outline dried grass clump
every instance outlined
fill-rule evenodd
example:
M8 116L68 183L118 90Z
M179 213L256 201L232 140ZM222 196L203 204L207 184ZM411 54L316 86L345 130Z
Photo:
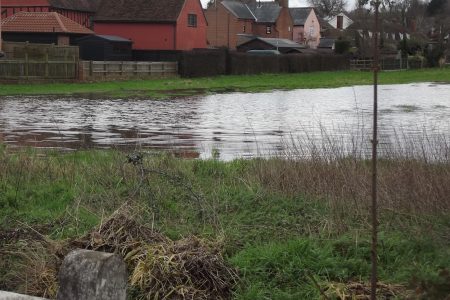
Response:
M191 237L179 241L150 245L126 257L128 263L135 266L130 279L131 285L139 289L137 297L144 299L229 299L231 295L231 289L238 279L235 270L227 265L220 254L220 249L217 245L209 244L195 237Z
M9 281L5 287L12 290L40 297L55 298L58 286L57 275L65 255L76 248L90 249L107 252L113 252L122 256L127 263L132 287L133 298L152 299L229 299L231 295L231 290L238 278L234 269L228 266L221 255L222 245L206 241L193 237L177 241L173 241L152 229L138 223L135 216L128 211L121 210L115 213L92 232L80 238L70 241L54 241L36 232L36 236L20 242L8 245L8 250L0 249L0 255L9 258L15 271L8 275Z
M166 237L151 228L140 224L136 221L134 216L130 212L125 210L126 211L118 211L105 221L98 228L84 236L72 242L72 245L77 247L82 248L113 253L118 253L124 256L135 249L145 244L149 244L169 241Z
M7 282L2 283L9 287L15 287L15 291L26 294L52 299L56 298L58 287L57 275L59 267L62 261L56 253L56 248L45 242L41 241L21 241L17 244L5 245L0 252L5 268L8 263L10 272L4 278Z
M369 300L371 295L371 288L370 283L354 282L350 282L348 283L331 283L326 287L326 291L324 293L324 298L330 299L349 300ZM414 292L407 290L403 285L398 285L386 284L379 282L377 285L377 299L412 299Z

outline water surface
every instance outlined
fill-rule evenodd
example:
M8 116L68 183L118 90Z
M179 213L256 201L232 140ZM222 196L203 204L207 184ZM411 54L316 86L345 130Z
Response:
M338 140L348 145L361 137L361 133L368 135L371 129L372 103L372 86L358 86L327 89L307 89L261 93L234 93L192 97L165 101L157 100L123 100L38 97L0 97L0 141L12 147L29 146L43 148L75 149L86 148L125 148L170 150L191 157L210 157L213 153L224 159L285 154L291 142L331 139ZM450 130L450 84L421 83L401 85L382 85L379 92L380 136L382 144L406 135L420 137L438 135L448 138Z

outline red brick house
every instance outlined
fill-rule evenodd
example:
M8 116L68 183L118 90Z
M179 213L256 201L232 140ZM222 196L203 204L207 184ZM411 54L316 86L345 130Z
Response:
M275 38L292 39L293 22L289 11L288 0L277 0L266 2L262 2L254 0L241 1L237 0L223 0L217 2L206 9L205 13L208 23L208 31L207 35L209 45L215 47L227 47L234 50L238 44L245 39L241 38L250 35L265 38Z
M83 26L55 12L32 12L20 11L13 15L8 17L1 22L2 30L2 37L4 41L17 42L26 42L35 43L54 44L66 46L70 44L72 39L80 38L80 37L94 34L94 32Z
M94 20L94 30L96 34L107 35L116 35L133 41L133 49L138 50L190 50L196 48L206 48L206 32L207 24L200 1L196 0L111 0L107 1L103 1L99 8L96 16Z
M88 28L92 26L91 22L101 0L1 0L2 3L1 12L2 19L10 16L22 11L29 12L56 12Z

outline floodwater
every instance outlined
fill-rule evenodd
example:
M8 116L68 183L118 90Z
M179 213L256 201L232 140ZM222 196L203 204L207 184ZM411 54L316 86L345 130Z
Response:
M212 156L227 160L235 158L277 155L283 155L293 149L292 142L300 149L302 145L334 140L351 149L361 139L363 147L370 148L368 141L372 126L372 101L373 90L371 86L359 86L328 89L308 89L259 93L232 93L190 97L164 101L158 100L123 100L38 97L0 97L0 141L12 147L22 147L55 148L67 150L95 148L164 149L189 157L207 158ZM380 142L386 144L405 136L429 137L438 136L449 141L450 127L450 84L419 83L402 85L384 85L379 87Z

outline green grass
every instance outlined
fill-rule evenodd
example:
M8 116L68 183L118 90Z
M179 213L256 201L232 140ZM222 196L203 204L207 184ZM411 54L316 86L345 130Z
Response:
M126 201L130 201L141 210L140 222L152 224L174 240L192 234L211 239L223 238L225 245L225 255L230 263L238 268L241 280L235 291L235 299L319 299L319 292L311 277L323 288L333 282L368 281L370 269L370 243L367 219L353 218L353 210L347 210L339 229L333 226L333 208L329 206L326 195L318 196L305 193L286 193L266 182L258 174L258 168L273 167L277 160L238 160L227 162L177 159L168 154L156 153L145 156L144 165L151 173L143 178L138 166L127 163L125 153L114 151L78 151L65 154L30 150L14 152L2 147L0 151L0 233L16 228L30 227L39 229L43 234L59 239L83 235ZM450 219L444 215L432 215L434 227L416 217L382 215L392 223L382 222L380 238L380 280L389 283L401 283L413 288L425 286L434 300L440 298L449 286L439 273L450 266L450 249L446 235L450 227ZM0 282L8 282L8 273L0 263ZM63 226L45 226L56 221Z
M371 249L369 240L365 235L355 242L355 236L345 235L335 240L328 240L313 238L300 238L281 243L271 243L256 247L252 246L242 250L230 260L239 267L243 278L243 284L237 294L239 299L318 299L321 295L319 290L314 284L314 280L321 284L321 288L326 287L327 282L344 282L369 278ZM419 282L425 282L430 278L440 285L447 278L438 276L436 269L448 266L449 249L439 250L432 240L412 238L401 234L391 234L381 233L380 237L381 243L378 253L379 259L379 280L383 282L407 282L411 284ZM443 299L449 292L448 288L427 295L434 299Z
M290 74L271 74L236 76L222 76L190 79L174 78L147 80L84 83L22 84L2 84L0 91L0 96L13 95L62 95L66 96L79 95L94 97L105 97L124 98L128 97L147 98L166 98L208 93L228 92L233 91L258 92L276 89L323 88L332 88L346 86L371 84L373 75L369 72L349 71L337 71L333 72L321 72ZM379 82L383 84L394 84L418 82L450 82L450 68L443 69L429 69L381 72Z

